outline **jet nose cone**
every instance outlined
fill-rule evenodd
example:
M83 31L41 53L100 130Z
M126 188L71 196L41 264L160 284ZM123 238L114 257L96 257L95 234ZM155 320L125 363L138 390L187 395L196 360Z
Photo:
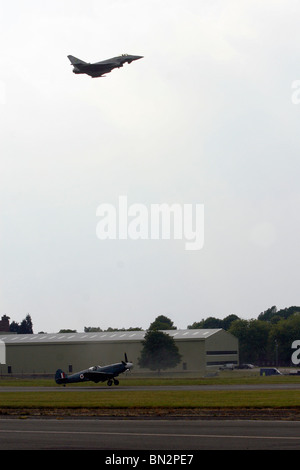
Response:
M144 58L144 56L132 56L132 60L138 60L142 58Z

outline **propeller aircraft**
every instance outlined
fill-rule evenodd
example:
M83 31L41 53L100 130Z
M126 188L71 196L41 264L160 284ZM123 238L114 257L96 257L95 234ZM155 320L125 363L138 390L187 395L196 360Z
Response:
M73 374L72 375L68 375L60 369L57 370L55 376L55 380L57 384L63 384L64 386L69 383L75 383L79 382L92 381L96 383L103 382L107 381L107 385L110 386L114 383L114 385L118 385L120 381L115 378L120 374L130 370L133 366L133 363L129 362L127 358L127 354L125 352L125 361L122 362L104 366L93 366L89 368Z

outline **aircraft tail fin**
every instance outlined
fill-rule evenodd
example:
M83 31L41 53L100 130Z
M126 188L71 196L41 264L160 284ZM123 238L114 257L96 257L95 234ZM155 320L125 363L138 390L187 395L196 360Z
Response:
M76 66L76 65L80 65L80 64L82 65L87 64L87 63L71 55L69 55L67 56L71 63Z
M66 382L67 380L67 374L65 374L65 372L60 369L58 369L55 374L55 380L57 384L61 384Z

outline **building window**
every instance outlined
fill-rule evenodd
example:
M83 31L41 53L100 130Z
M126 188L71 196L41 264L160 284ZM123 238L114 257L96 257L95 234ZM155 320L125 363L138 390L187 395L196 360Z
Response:
M187 363L185 362L183 362L182 367L183 365L183 370L187 370Z
M73 372L73 367L74 366L70 365L68 367L68 372L71 373Z

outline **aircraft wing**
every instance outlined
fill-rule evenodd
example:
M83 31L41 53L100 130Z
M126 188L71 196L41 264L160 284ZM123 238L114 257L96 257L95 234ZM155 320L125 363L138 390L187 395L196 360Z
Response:
M106 73L109 73L115 68L122 66L123 65L113 60L111 61L109 60L104 62L90 63L85 62L71 55L67 55L69 59L74 68L75 73L84 73L93 77L100 77Z
M85 73L93 77L99 77L107 73L110 73L113 69L117 67L116 65L102 64L90 64L86 66L84 66L80 69Z
M89 380L97 382L104 381L111 379L114 377L114 374L105 372L95 371L87 371L85 372L84 373L84 377Z

